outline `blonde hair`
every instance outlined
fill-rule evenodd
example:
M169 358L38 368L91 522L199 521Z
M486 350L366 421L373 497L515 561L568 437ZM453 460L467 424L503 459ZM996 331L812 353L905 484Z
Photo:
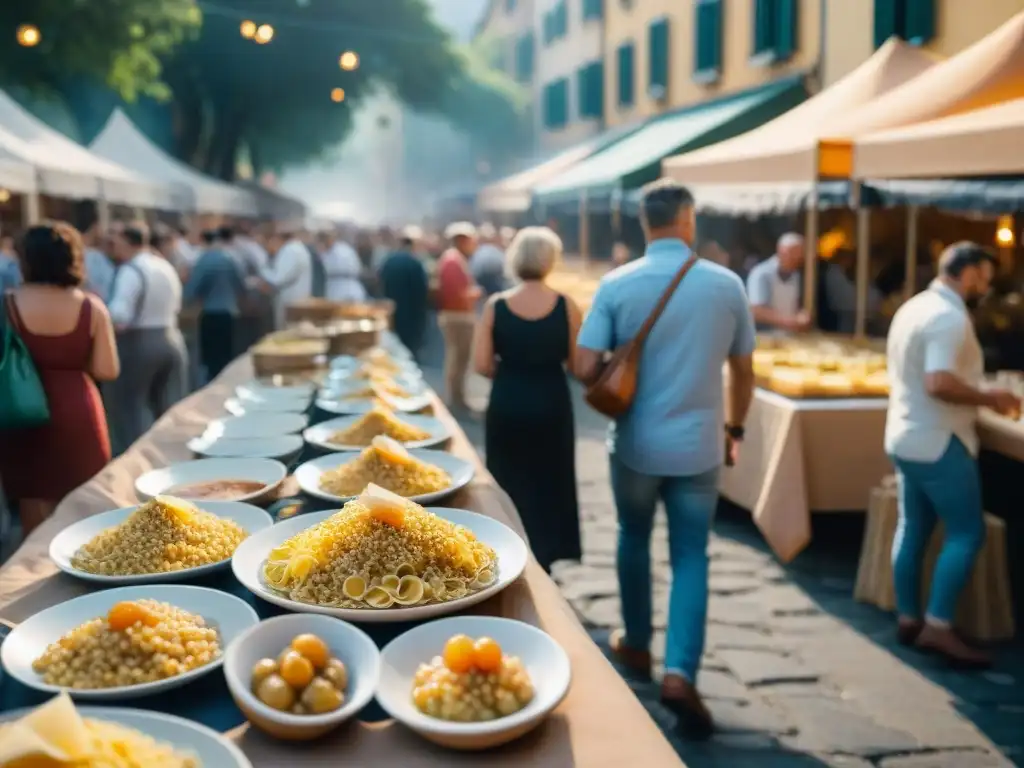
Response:
M558 235L548 227L535 226L522 229L515 236L509 246L507 254L509 268L513 275L523 281L544 279L554 269L563 251L563 244Z

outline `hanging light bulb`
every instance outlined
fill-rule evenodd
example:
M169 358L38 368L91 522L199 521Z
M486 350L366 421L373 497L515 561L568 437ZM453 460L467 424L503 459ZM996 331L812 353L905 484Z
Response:
M18 27L16 35L17 42L24 47L33 47L37 45L41 42L41 31L34 25L28 24L24 24Z
M345 92L343 88L337 87L331 91L331 99L336 103L340 103L344 101L345 97Z
M268 24L261 24L256 30L254 36L255 41L260 44L267 44L273 39L275 32L274 28Z
M348 71L352 71L358 68L360 60L358 54L353 51L345 51L339 58L339 65L342 70Z
M1012 247L1015 242L1015 234L1013 228L1013 217L1004 215L999 218L996 234L996 241L999 246L1004 247Z
M257 30L257 25L251 20L246 20L241 23L240 29L240 33L243 38L250 40L255 37Z
M4 188L0 188L0 204L5 204L10 201L11 197L11 193L8 189Z

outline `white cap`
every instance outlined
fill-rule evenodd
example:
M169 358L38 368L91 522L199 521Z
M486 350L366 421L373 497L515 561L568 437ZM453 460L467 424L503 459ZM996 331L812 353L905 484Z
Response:
M476 238L477 234L476 227L470 222L463 221L450 224L444 231L444 235L447 240L453 240L460 237Z

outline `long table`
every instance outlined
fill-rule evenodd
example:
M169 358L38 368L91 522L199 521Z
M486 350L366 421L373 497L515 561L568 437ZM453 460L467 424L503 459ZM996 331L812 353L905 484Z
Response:
M633 763L661 768L684 765L627 685L592 642L553 582L532 558L523 577L500 594L470 611L519 619L543 628L563 646L572 661L573 681L567 698L539 730L498 750L477 754L454 753L431 745L384 716L375 703L366 708L357 723L348 724L322 740L304 746L278 742L249 727L229 697L221 673L215 672L167 695L116 703L121 706L138 706L190 717L231 735L257 768L301 768L328 765L433 768L458 765L489 767L515 766L616 768ZM42 610L92 590L86 583L58 572L47 555L54 534L73 522L105 510L139 503L132 488L136 477L153 468L192 458L184 443L204 430L210 420L224 416L223 405L236 385L252 377L251 361L245 356L234 362L216 381L171 409L146 435L87 484L70 494L47 522L35 531L0 571L0 621L13 625ZM453 434L450 451L475 463L477 475L470 485L449 501L450 506L466 508L492 517L523 533L522 523L512 503L491 478L455 420L438 402L434 410ZM0 681L0 710L38 704L46 698L8 678ZM246 593L228 572L208 583L248 599L263 618L282 612ZM380 644L406 627L396 625L364 626Z

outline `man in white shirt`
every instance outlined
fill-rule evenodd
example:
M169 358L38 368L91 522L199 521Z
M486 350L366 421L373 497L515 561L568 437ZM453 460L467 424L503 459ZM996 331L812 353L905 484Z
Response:
M178 273L169 262L149 250L150 236L148 228L144 223L134 223L127 226L113 238L113 254L118 266L109 303L109 312L117 333L118 352L123 364L120 377L109 385L108 406L116 453L124 450L143 434L167 409L186 394L188 382L188 355L178 323L182 300L182 286Z
M279 329L286 326L285 310L288 305L302 300L309 299L312 295L313 269L311 252L295 234L281 232L272 236L269 242L270 248L274 253L271 263L261 272L260 277L267 288L273 292L275 327Z
M366 291L361 281L362 265L354 248L334 232L322 233L322 261L325 273L325 298L331 301L353 303L366 301Z
M977 244L964 242L949 246L939 259L939 276L928 289L911 298L894 315L887 342L890 395L885 434L885 448L896 466L899 485L899 523L893 546L893 571L901 642L939 653L956 664L977 667L988 666L988 657L965 644L953 631L951 625L962 589L971 575L975 558L985 538L980 478L976 460L979 446L975 424L979 405L1007 414L1019 415L1021 401L1010 392L981 389L984 371L983 356L967 306L987 293L993 274L994 258ZM945 537L932 580L927 612L922 615L920 603L922 561L937 519L944 523Z
M790 231L779 238L775 254L752 268L747 279L747 293L758 330L773 330L785 332L806 331L810 326L810 315L800 308L803 292L804 237Z

